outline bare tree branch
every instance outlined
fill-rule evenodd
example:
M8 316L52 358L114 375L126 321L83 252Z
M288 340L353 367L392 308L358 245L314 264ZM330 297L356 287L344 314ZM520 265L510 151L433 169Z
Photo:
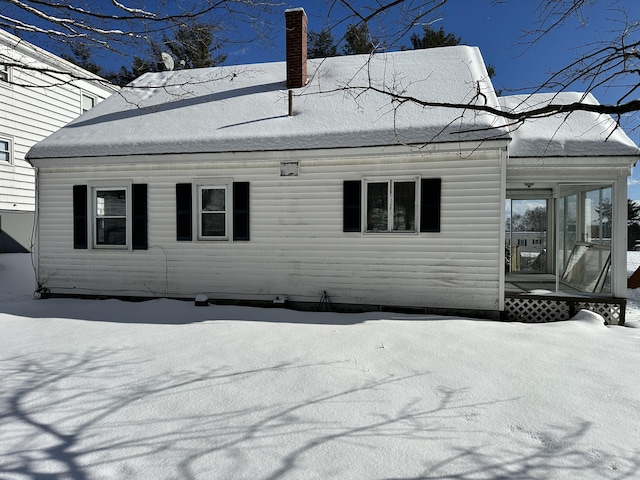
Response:
M572 112L583 111L616 116L640 110L640 99L621 104L612 105L608 104L595 104L580 102L574 102L569 104L551 103L539 107L516 112L488 105L484 101L480 103L473 103L484 96L481 92L469 102L460 103L431 101L399 93L372 85L362 86L348 85L339 90L351 90L362 93L366 91L371 91L388 96L391 100L399 105L407 103L411 103L426 107L433 107L468 110L488 113L517 122L523 121L527 119L548 117L559 114L567 114Z

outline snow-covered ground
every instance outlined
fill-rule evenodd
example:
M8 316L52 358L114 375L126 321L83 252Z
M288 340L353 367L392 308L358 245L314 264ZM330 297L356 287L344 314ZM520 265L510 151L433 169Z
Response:
M420 479L640 479L640 328L606 327L598 316L584 311L571 321L543 324L502 323L464 318L373 313L361 314L305 313L276 308L197 307L191 302L161 300L133 303L112 300L34 299L29 255L5 254L0 259L0 479ZM638 303L629 302L629 325L636 326L640 317Z

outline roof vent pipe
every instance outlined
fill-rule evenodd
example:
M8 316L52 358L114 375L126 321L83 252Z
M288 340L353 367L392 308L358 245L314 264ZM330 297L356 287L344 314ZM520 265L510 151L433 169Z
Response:
M293 116L293 90L289 90L288 93L288 114L289 116Z
M287 88L298 88L307 84L307 25L308 21L305 10L301 7L285 10L286 36L286 57L287 79Z

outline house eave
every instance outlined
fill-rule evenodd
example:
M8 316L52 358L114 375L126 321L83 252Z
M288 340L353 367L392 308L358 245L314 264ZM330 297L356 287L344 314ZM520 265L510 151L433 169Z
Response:
M542 167L547 168L564 168L571 167L578 168L582 167L587 168L603 169L622 168L632 168L640 158L636 155L605 155L601 156L562 156L520 157L510 156L508 160L508 169L537 169Z
M104 156L88 156L45 158L36 158L28 157L29 163L36 168L49 167L75 167L91 165L100 166L131 164L142 164L175 163L177 157L184 163L213 163L225 161L250 162L322 159L338 158L343 159L354 159L384 156L386 158L440 154L457 155L461 157L476 153L506 149L510 139L492 139L492 140L439 143L431 143L416 145L389 145L354 147L278 150L240 151L181 153L165 153Z

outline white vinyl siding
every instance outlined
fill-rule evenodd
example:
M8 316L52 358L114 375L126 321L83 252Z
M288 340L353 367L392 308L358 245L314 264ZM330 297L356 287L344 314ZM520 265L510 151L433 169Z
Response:
M99 102L116 90L104 87L98 82L93 83L82 81L71 83L47 73L37 70L38 67L63 70L69 66L65 61L17 39L8 33L0 31L0 57L17 64L27 64L30 68L11 67L4 71L0 66L0 110L2 118L0 136L9 135L12 140L13 158L11 164L0 162L0 187L2 191L0 198L0 210L23 211L35 211L35 178L33 168L24 158L31 147L77 117L81 113L82 90ZM7 81L2 81L3 76L2 72L6 72Z
M104 166L99 159L92 159L99 168L81 167L40 168L40 220L39 277L51 291L59 293L186 297L205 292L211 299L270 300L285 293L291 301L318 302L326 290L333 302L487 310L496 311L499 307L502 202L499 151L469 153L461 159L455 154L409 155L389 161L383 157L352 159L331 158L300 161L300 176L280 177L280 160L257 159L244 162L222 161L190 163L188 155L168 163L131 166ZM441 232L407 235L369 235L342 232L343 181L366 178L373 171L387 178L438 178L442 179ZM148 183L148 250L124 252L100 250L73 250L72 223L72 185L90 182L98 177ZM192 183L197 179L226 178L233 182L250 182L250 242L181 242L176 240L176 183Z

